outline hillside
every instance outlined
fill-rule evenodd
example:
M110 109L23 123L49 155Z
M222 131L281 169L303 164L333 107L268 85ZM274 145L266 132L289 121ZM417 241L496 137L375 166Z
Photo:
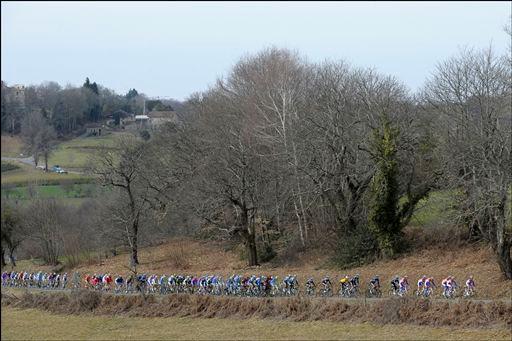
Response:
M454 250L448 250L441 248L435 248L422 250L395 260L381 260L369 265L341 271L333 268L320 267L327 262L327 257L318 250L309 252L301 256L300 265L277 266L270 263L264 264L259 267L248 268L237 253L232 251L226 251L220 243L181 239L167 242L159 246L142 248L139 253L140 265L137 271L146 273L167 274L177 273L188 274L218 274L224 276L228 276L234 273L247 274L273 274L282 278L288 273L298 275L301 284L311 275L318 281L325 275L338 279L345 274L351 275L359 273L365 283L373 275L378 274L387 290L389 279L395 274L408 276L412 286L422 274L433 276L439 284L441 279L449 275L454 275L461 284L470 274L474 275L478 290L478 298L510 298L512 294L512 283L502 277L491 250L484 246L464 246ZM129 254L121 254L90 265L77 267L76 271L94 273L103 272L124 274L128 273ZM490 287L484 289L484 283L493 283Z

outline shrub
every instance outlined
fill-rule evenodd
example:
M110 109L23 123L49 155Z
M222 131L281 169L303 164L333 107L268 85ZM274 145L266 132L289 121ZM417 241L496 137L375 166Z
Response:
M331 261L337 266L343 268L347 268L367 264L373 262L377 257L379 253L379 249L377 241L368 230L366 227L358 227L358 229L349 234L347 234L339 239L336 247L336 251Z
M181 243L177 246L172 248L171 249L169 253L169 259L170 261L173 266L179 269L186 269L190 268L190 264L189 260L190 256L188 250Z
M19 169L20 167L14 164L3 162L1 162L1 173L13 170Z

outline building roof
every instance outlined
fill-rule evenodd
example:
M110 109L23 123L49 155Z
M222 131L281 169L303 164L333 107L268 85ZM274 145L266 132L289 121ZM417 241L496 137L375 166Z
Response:
M177 114L173 111L152 111L147 114L150 118L166 118L173 119L176 115Z

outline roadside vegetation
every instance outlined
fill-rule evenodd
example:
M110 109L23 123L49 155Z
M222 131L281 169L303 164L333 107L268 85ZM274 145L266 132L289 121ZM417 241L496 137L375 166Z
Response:
M88 313L78 316L53 315L39 310L2 307L2 335L6 340L17 339L81 339L96 340L123 338L128 340L161 339L230 340L274 340L313 339L317 340L348 339L373 339L377 336L384 339L424 340L439 339L464 340L509 340L510 332L506 330L484 329L467 329L463 330L446 327L433 327L402 325L383 325L363 323L344 323L317 321L311 322L297 322L253 319L243 320L208 318L178 317L166 318L156 317L152 318L117 316L96 316Z

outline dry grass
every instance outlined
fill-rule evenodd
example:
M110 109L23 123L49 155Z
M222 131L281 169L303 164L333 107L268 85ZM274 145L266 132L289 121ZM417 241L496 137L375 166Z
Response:
M140 250L139 257L141 264L138 271L148 273L167 274L178 273L203 274L216 274L227 276L233 273L251 274L266 273L276 274L282 278L289 273L298 274L300 282L304 283L305 279L309 276L313 276L318 280L327 273L332 278L340 278L344 273L351 274L360 273L364 282L377 273L383 280L383 284L388 287L388 279L395 275L408 275L412 283L423 274L434 276L439 285L441 279L449 275L454 275L462 283L470 273L474 275L478 288L478 298L510 298L512 294L512 283L503 278L491 250L484 246L461 246L456 249L450 250L435 248L419 250L414 253L395 260L379 261L369 265L341 271L330 268L319 268L319 264L325 264L328 255L317 250L311 251L301 257L300 265L291 265L275 267L271 264L266 264L256 268L248 268L235 252L225 251L220 243L210 241L206 242L200 241L179 239L170 241L159 246L144 248ZM129 262L129 254L123 254L106 260L102 265L94 264L77 268L82 272L92 272L127 273L126 266ZM188 263L185 267L171 255L178 254L183 247L187 255ZM485 280L493 284L484 292L481 285Z
M228 273L243 268L244 264L237 256L232 253L223 250L221 244L209 241L207 242L182 239L176 239L169 242L156 246L141 248L139 251L139 258L140 264L138 268L138 272L155 272L161 274L167 273L167 274L183 272L194 273L202 272L217 273ZM82 272L93 272L126 273L126 267L129 263L129 254L125 253L117 256L104 260L102 265L94 264L86 266L82 266L75 270ZM183 256L187 258L186 262L182 261Z
M251 319L242 321L236 320L185 318L139 318L95 316L88 314L77 316L52 315L33 309L22 310L10 308L2 308L1 328L2 340L59 339L129 339L133 340L148 339L178 339L211 340L246 339L274 340L307 339L406 339L421 339L482 340L486 339L501 340L509 340L511 335L507 330L487 330L436 328L416 326L382 326L370 324L342 324L330 322L299 322L275 321Z
M333 299L313 299L302 297L267 299L186 295L149 296L145 298L137 295L122 296L102 294L86 290L67 293L36 293L26 292L15 296L10 292L2 292L2 305L19 308L36 308L57 314L79 314L93 312L98 315L138 317L195 317L251 319L251 318L288 320L297 322L312 321L348 322L355 323L367 322L382 324L397 324L426 325L436 327L444 327L448 326L508 329L512 326L512 304L501 302L492 302L488 303L467 301L455 302L418 300L413 298L390 299L368 302L362 300L348 301Z

